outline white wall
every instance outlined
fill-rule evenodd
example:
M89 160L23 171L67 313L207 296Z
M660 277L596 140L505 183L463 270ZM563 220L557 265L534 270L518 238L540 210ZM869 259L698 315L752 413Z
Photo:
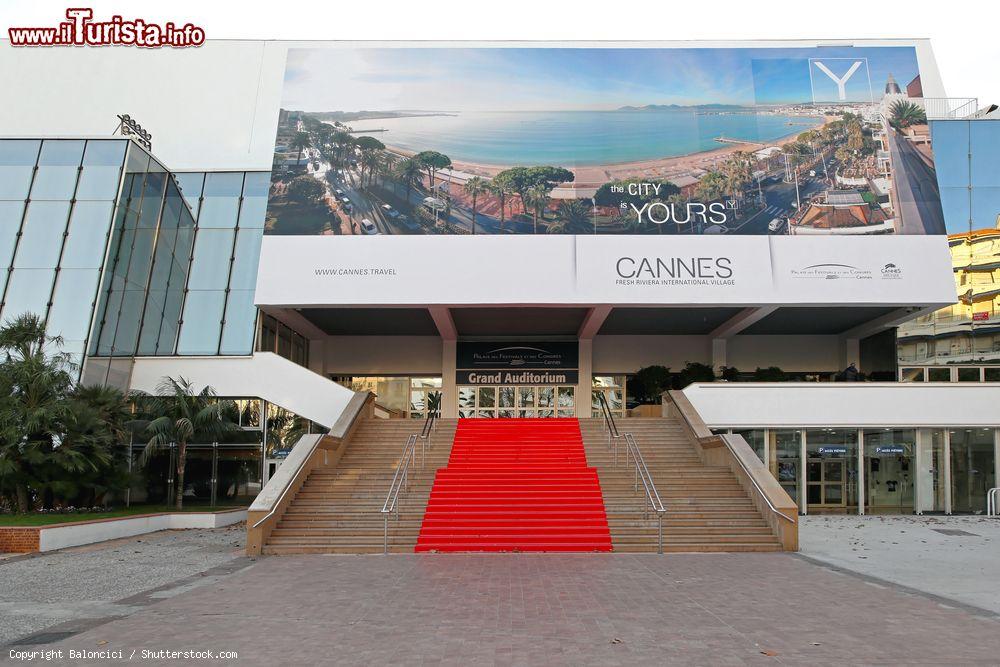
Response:
M61 526L41 528L39 536L39 551L44 552L166 530L189 529L211 529L234 524L246 520L247 510L234 510L223 512L192 512L168 513L89 522L82 522Z
M261 398L327 427L332 427L355 394L350 390L308 369L270 352L257 352L251 357L143 357L135 360L131 380L131 389L154 393L163 377L182 377L192 382L198 390L207 385L212 387L218 395L232 397L248 396Z
M440 375L442 367L442 338L435 336L332 336L322 339L324 375L382 375L417 374Z
M1000 383L720 383L695 383L682 390L709 427L741 426L754 427L886 427L890 426L911 427L1000 427Z

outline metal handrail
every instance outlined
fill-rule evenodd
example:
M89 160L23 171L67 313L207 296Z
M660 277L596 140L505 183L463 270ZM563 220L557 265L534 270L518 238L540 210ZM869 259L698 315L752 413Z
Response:
M995 487L988 490L987 495L987 516L991 517L1000 516L1000 508L998 508L998 501L1000 501L1000 487Z
M654 482L635 439L631 432L621 433L618 429L604 393L599 391L598 396L608 434L608 446L614 450L614 466L618 466L618 439L624 440L625 444L626 458L625 463L627 467L631 456L635 472L634 491L638 493L640 481L642 483L648 505L644 504L644 517L650 508L656 513L658 525L658 553L663 554L663 529L662 522L666 509L659 495Z
M384 528L383 535L384 539L383 550L384 555L388 553L388 524L390 515L395 513L395 520L399 520L399 499L400 493L408 490L409 472L410 465L415 465L415 455L417 442L421 442L421 449L420 466L423 467L425 459L427 447L435 427L437 416L436 410L429 411L422 428L420 432L409 435L404 446L400 460L396 467L392 481L383 507L380 511L383 516Z
M730 435L718 435L730 450L734 458L740 465L760 495L765 501L772 513L776 514L791 523L795 523L796 521L776 508L773 504L769 497L760 486L753 474L739 456L733 450L732 446L728 439Z
M291 487L292 483L298 476L305 464L309 462L311 455L302 458L296 468L290 479L290 482L283 489L276 501L273 503L272 508L265 516L256 522L251 528L256 529L273 516L281 506L281 503ZM324 436L320 435L316 442L317 446Z

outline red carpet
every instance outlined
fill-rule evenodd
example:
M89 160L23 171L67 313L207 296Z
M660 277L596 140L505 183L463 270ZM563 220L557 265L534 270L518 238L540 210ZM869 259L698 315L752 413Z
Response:
M459 421L448 466L437 470L415 551L611 551L611 540L597 471L587 465L579 424L576 419L534 419L463 419Z

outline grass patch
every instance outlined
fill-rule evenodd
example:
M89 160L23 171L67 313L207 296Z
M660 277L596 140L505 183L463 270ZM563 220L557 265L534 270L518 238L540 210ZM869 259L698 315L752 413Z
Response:
M176 511L173 506L161 505L134 505L128 508L118 508L103 512L0 514L0 527L19 527L42 526L56 524L89 521L103 519L127 517L137 515ZM195 506L186 506L180 511L187 512L212 511L214 512L245 508L245 505L210 507L197 505Z

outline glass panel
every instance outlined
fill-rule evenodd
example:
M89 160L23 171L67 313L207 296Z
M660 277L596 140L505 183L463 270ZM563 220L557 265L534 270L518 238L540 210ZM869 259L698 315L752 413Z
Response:
M190 291L187 295L182 326L178 344L178 354L205 355L216 354L218 350L225 293L221 291Z
M262 487L261 481L260 446L235 449L226 447L218 449L217 476L217 503L221 505L247 505L257 496Z
M995 465L994 430L987 428L969 428L950 430L951 462L952 512L969 512L980 514L986 512L986 491L996 486Z
M800 486L801 476L800 462L801 458L800 441L800 430L772 430L768 432L771 440L769 469L782 486L796 502L799 502L798 490Z
M964 367L964 368L957 368L957 376L958 382L979 382L981 374L979 367L973 368Z
M1000 186L1000 172L997 168L997 157L1000 153L1000 123L992 122L970 122L968 146L970 147L971 159L970 169L971 173L971 186L976 187L993 187Z
M555 387L539 387L537 395L538 397L538 407L554 407L555 401Z
M87 269L61 269L58 275L51 309L48 316L46 330L50 335L61 336L68 341L82 341L87 338L99 276L99 270Z
M61 268L99 268L103 267L108 231L110 226L113 202L77 202L72 211L66 244L60 263Z
M22 236L15 255L14 266L18 268L54 268L57 264L62 242L62 235L66 228L70 206L69 202L32 201L28 206Z
M475 407L476 388L474 387L463 386L458 388L458 406L460 410Z
M496 418L496 410L477 410L477 416L481 418Z
M809 485L810 511L814 509L811 505L817 505L816 509L857 510L858 490L858 431L854 429L808 429L806 433L807 454L809 458L807 484ZM814 486L821 487L821 501L813 502Z
M984 381L989 382L1000 382L1000 367L985 367L984 370Z
M927 372L928 382L951 382L951 369L946 367L943 368L928 368Z
M478 390L478 406L481 408L491 408L496 406L496 387L480 387Z
M124 161L125 151L128 141L122 140L88 140L83 159L83 166L108 166L121 167Z
M198 218L199 228L230 228L235 227L239 211L239 199L241 195L243 179L243 172L230 172L228 173L210 173L206 175L201 209Z
M230 260L233 250L234 230L199 229L196 236L193 262L191 267L188 288L194 290L226 289L230 267Z
M85 143L83 140L47 140L43 142L38 162L38 167L31 190L31 199L36 200L68 200L73 198Z
M518 391L519 393L519 406L524 407L534 407L535 403L535 387L519 387Z
M863 432L865 457L866 511L870 513L912 513L914 509L914 457L916 446L916 431L912 429L886 429L867 429ZM933 465L929 460L924 465Z
M263 233L263 229L240 229L237 233L235 253L230 280L230 289L254 289L257 275Z
M247 355L252 352L255 320L257 310L253 303L254 290L234 290L229 292L223 328L220 354Z
M2 140L0 144L0 199L23 200L27 198L35 163L37 159L41 142L36 140Z
M55 273L54 269L16 269L11 274L10 280L7 288L3 310L0 320L6 322L18 316L28 312L44 317L46 312Z
M0 201L0 268L9 267L12 259L17 239L17 234L20 229L25 203L18 201Z
M924 382L924 368L902 368L900 376L902 382Z
M571 408L575 406L574 397L575 387L558 387L558 408Z
M265 217L270 181L270 172L248 172L245 176L243 188L243 199L240 211L239 224L240 228L263 228L265 221Z
M763 429L735 429L731 432L736 435L741 435L747 442L761 460L764 461L765 451L765 433Z
M515 403L515 387L509 386L502 386L498 388L498 399L497 403L498 407L505 408L514 407Z
M199 172L197 173L177 173L173 174L175 182L180 189L186 203L191 211L193 216L196 217L199 211L199 202L202 192L205 174Z
M512 418L516 417L516 411L512 409L499 409L497 415L500 418Z

